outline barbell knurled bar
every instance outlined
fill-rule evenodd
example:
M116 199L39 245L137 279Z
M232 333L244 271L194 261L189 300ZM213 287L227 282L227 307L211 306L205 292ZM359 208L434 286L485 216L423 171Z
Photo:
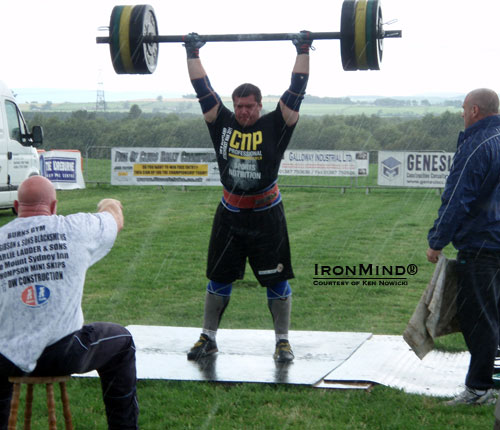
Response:
M206 42L229 42L252 41L275 41L292 40L298 38L301 33L256 33L254 34L221 34L199 35L199 39ZM184 43L187 35L172 35L166 36L158 35L156 36L144 35L142 39L143 43ZM341 39L341 32L310 32L310 38L314 40L324 40ZM379 38L400 38L402 34L402 30L393 30L392 32L385 31ZM111 37L96 37L96 43L101 44L111 43Z

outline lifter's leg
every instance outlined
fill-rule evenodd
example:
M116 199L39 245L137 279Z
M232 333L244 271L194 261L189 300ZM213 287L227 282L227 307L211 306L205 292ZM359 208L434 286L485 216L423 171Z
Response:
M293 360L294 356L288 340L288 335L290 323L292 300L292 294L290 285L286 280L273 286L267 288L268 306L272 315L276 340L276 348L274 356L274 359L279 362L288 362Z
M232 289L232 284L225 284L209 281L205 301L203 330L200 338L186 355L189 360L196 360L214 353L218 351L216 341L216 335L223 314L229 302Z

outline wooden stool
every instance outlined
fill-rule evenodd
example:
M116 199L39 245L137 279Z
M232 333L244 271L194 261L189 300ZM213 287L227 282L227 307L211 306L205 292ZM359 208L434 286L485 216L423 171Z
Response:
M8 430L16 430L17 416L19 406L20 390L21 384L27 384L26 405L25 411L24 430L31 430L32 400L33 402L33 384L46 384L49 430L56 430L56 422L54 392L53 383L59 383L63 408L63 412L65 420L65 426L66 430L73 430L72 420L70 411L68 395L66 389L66 383L70 378L70 376L58 376L56 377L9 377L9 381L14 384L10 413L8 424Z

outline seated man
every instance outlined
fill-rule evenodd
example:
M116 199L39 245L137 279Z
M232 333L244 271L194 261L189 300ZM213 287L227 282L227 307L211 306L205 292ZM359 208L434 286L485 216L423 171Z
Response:
M84 325L81 304L86 270L109 252L123 223L121 202L111 199L105 199L98 203L96 214L81 213L65 216L56 215L57 202L55 189L49 180L40 176L32 176L19 186L18 197L14 204L19 217L0 228L0 430L7 430L12 388L8 376L56 376L97 370L100 376L109 429L138 429L138 406L136 394L135 346L131 335L123 326L103 322Z

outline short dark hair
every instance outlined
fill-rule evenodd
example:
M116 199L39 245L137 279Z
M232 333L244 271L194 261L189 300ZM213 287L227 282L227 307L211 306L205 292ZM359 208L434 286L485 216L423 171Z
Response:
M262 95L260 89L256 86L252 84L248 83L245 83L240 85L234 90L232 94L232 99L234 103L235 98L243 97L247 97L252 95L254 96L257 103L261 103L262 99Z

